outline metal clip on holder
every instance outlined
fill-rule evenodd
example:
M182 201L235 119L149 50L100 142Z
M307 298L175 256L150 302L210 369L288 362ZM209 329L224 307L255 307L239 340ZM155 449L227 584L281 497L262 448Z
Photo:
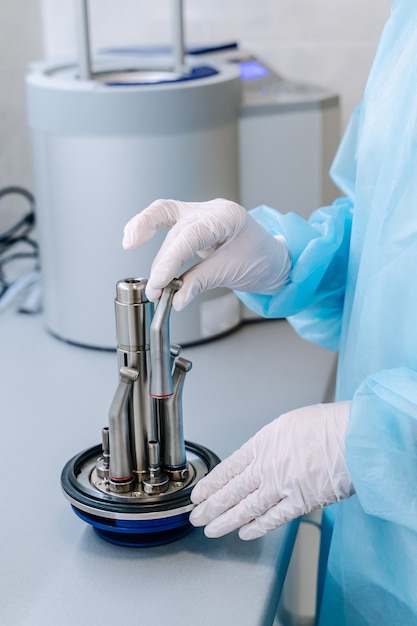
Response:
M146 279L130 278L117 282L115 305L119 381L109 412L108 425L103 428L101 444L80 453L69 460L62 471L61 482L64 494L79 517L92 526L99 536L114 543L135 547L165 544L178 538L190 531L189 514L193 507L190 500L191 489L220 461L215 454L202 446L185 441L183 435L182 393L186 374L191 368L191 362L180 356L181 346L170 344L169 321L172 299L182 282L176 278L165 288L155 309L145 296Z

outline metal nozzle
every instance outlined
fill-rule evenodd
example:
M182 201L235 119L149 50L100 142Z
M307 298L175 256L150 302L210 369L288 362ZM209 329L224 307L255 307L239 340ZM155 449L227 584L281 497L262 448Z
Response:
M110 489L113 491L130 491L134 481L130 449L129 424L127 409L127 403L132 386L137 379L139 375L138 371L130 368L121 368L120 373L119 385L116 390L109 412L109 431L110 453L109 473Z
M96 466L97 473L99 477L103 478L107 478L109 473L110 448L109 447L109 429L107 426L102 429L102 456L97 459Z
M169 486L169 481L168 476L161 471L160 462L160 447L158 441L148 441L149 467L149 474L143 478L143 488L146 494L158 494L167 490Z
M175 480L184 480L188 475L185 444L183 433L182 394L186 373L192 369L192 364L189 360L179 357L175 360L175 365L173 377L174 391L173 395L168 398L159 401L159 413L162 449L161 453L164 470L168 472Z

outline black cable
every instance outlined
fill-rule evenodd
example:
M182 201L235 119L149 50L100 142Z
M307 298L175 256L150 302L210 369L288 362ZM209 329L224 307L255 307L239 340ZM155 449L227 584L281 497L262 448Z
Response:
M35 200L33 194L24 188L19 186L8 186L0 189L0 200L4 196L15 193L16 194L24 196L28 201L31 207L32 212L35 205Z
M25 232L19 236L24 236L32 230L35 223L35 201L34 197L30 192L23 188L14 186L11 186L0 189L0 200L5 196L13 194L22 195L29 203L29 210L17 223L7 230L0 234L0 244L6 242L10 242L15 234L22 228L25 227Z
M35 253L25 252L27 253L21 252L17 252L19 253L13 253L8 256L1 259L1 264L2 266L7 264L8 263L18 259L30 259L28 258L37 259L38 257L39 256Z
M0 189L0 201L6 197L15 194L21 196L28 202L29 206L27 212L10 227L6 230L0 233L0 296L4 295L7 290L14 284L14 281L10 282L7 278L5 272L5 266L14 261L24 259L34 259L34 270L39 269L39 247L36 241L28 237L35 225L35 199L32 193L20 186L9 186L4 188ZM23 245L29 247L30 251L22 251L18 249Z

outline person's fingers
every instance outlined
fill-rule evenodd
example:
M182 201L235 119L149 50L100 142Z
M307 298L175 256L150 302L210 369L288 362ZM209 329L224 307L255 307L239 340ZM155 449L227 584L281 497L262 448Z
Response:
M219 287L224 286L225 272L219 265L217 257L210 257L205 260L198 262L183 274L181 275L182 287L174 296L172 304L175 310L179 311L183 309L200 293Z
M294 504L289 497L285 497L274 506L270 508L263 514L250 521L241 527L239 531L239 537L243 540L251 540L262 536L284 524L300 516L304 511L296 511L294 508Z
M224 486L237 475L244 471L250 463L252 459L252 453L250 441L241 446L242 447L213 468L207 476L200 480L194 488L191 494L191 501L195 504L201 503Z
M255 509L261 506L259 498L257 500L254 495L258 492L260 486L258 477L254 472L250 464L243 472L233 477L229 482L198 505L192 512L190 518L191 523L196 526L201 526L214 523L214 529L219 525L223 528L224 523L228 527L230 519L234 525L236 516L240 516L243 520L239 525L253 519L253 515L247 519L245 507L250 506L252 502Z
M234 486L230 500L232 505L226 509L207 524L204 532L207 537L213 538L222 536L242 527L247 527L251 528L251 524L256 524L256 520L265 518L274 505L275 499L272 501L270 495L265 492L259 482L250 478L245 480L243 484ZM265 534L260 530L263 526L256 526L256 530L261 533L259 535ZM278 494L274 498L279 499ZM255 538L255 530L252 537Z
M124 234L122 244L124 249L128 251L134 250L142 245L147 241L162 227L166 227L170 228L178 221L183 203L173 200L157 200L150 205L138 214L128 221L124 228Z
M175 294L173 305L176 310L181 310L199 293L220 285L224 277L224 267L211 258L222 245L235 237L243 229L247 219L247 212L235 203L220 199L205 202L183 202L172 200L157 200L127 223L124 232L123 245L126 250L134 250L150 239L162 226L170 229L153 261L146 289L146 294L149 300L154 301L160 297L162 289L176 277L184 275L185 280L182 288ZM202 266L198 261L197 255L207 260L208 265ZM193 271L186 270L194 263Z

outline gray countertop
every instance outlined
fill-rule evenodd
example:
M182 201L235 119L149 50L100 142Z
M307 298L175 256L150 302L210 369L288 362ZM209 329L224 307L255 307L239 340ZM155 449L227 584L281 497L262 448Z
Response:
M213 625L223 626L272 624L297 526L293 523L257 540L243 543L235 533L220 539L206 539L201 529L193 529L186 537L168 545L144 549L119 547L103 541L73 514L60 489L60 473L67 460L77 453L98 443L118 379L114 353L77 348L54 339L44 330L42 316L31 317L9 313L0 318L1 435L0 439L1 507L0 563L1 573L0 624L7 626L103 626L127 623L132 625L173 626ZM185 438L210 448L223 459L265 424L286 410L326 399L335 355L299 339L285 321L249 323L228 336L197 347L185 348L183 354L193 362L183 394Z

